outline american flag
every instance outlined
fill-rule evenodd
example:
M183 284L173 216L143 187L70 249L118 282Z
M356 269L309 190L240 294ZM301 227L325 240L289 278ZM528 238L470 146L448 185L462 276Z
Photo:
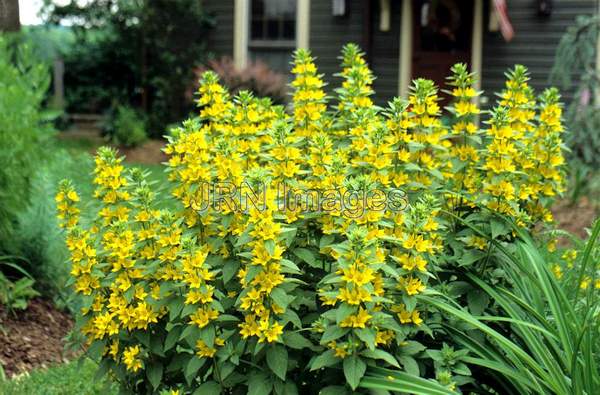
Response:
M499 20L500 30L503 37L506 42L511 41L514 36L514 30L508 16L506 0L494 0L493 3Z

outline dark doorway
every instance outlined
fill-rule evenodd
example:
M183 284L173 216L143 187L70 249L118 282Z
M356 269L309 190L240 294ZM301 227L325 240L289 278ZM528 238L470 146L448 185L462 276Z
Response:
M443 87L452 65L458 62L470 63L471 43L473 24L473 16L474 0L421 0L415 2L413 21L414 30L413 37L412 77L417 78L421 77L433 80L439 87Z

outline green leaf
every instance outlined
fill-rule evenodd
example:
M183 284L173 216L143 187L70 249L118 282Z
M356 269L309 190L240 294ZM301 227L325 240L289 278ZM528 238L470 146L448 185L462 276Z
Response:
M474 315L482 315L489 303L489 297L484 291L480 290L473 290L467 293L467 299L468 305L470 312Z
M146 374L148 379L152 386L155 390L157 389L162 379L163 373L163 365L157 362L152 362L146 370Z
M352 355L345 358L343 364L343 368L345 377L347 382L354 391L357 388L361 380L365 373L366 369L366 364L358 355Z
M316 259L312 251L309 250L305 248L297 248L292 251L298 258L299 258L308 264L309 266L314 267L321 267L316 263Z
M492 238L495 239L499 236L508 233L508 229L505 225L505 223L493 217L490 221Z
M321 344L326 344L341 337L350 331L349 330L349 329L336 326L329 326L324 332L322 337L320 341Z
M313 344L307 339L297 332L284 332L282 336L283 341L285 345L293 349L313 348Z
M248 391L247 395L267 395L271 393L273 384L272 383L268 376L264 373L256 371L252 371L247 381L248 385Z
M396 393L406 393L422 395L455 395L456 393L443 386L437 382L424 379L413 375L398 371L374 367L370 367L368 376L364 377L360 384L361 388L389 391Z
M462 256L458 259L459 264L462 266L468 266L481 259L483 259L486 255L483 251L475 250L470 249L472 250L466 250Z
M169 331L165 340L164 347L164 351L167 351L174 347L175 345L178 341L183 330L183 326L176 326Z
M276 289L273 289L270 295L269 295L276 304L280 307L285 310L290 303L296 298L292 295L287 294L283 289L279 288L274 288Z
M323 388L319 393L319 395L348 395L348 390L343 386L330 386Z
M373 359L378 359L383 360L395 367L400 368L398 362L394 356L387 352L379 349L373 350L363 350L361 353L362 356Z
M222 268L222 279L224 284L227 284L234 276L239 268L239 262L238 262L234 260L229 260L227 261L226 261Z
M354 332L367 346L370 350L376 349L375 348L375 341L376 337L375 332L373 329L367 328L364 328L360 329L355 329Z
M420 343L416 341L407 341L405 345L401 346L400 350L403 355L414 355L426 349L427 348Z
M264 245L267 252L272 256L274 255L275 246L275 242L274 241L269 239L264 242Z
M310 369L311 371L320 369L321 368L334 365L340 362L339 358L335 357L335 354L333 350L328 350L320 355L319 355L313 359L310 365Z
M429 357L435 361L440 362L441 362L445 359L444 358L440 350L434 350L428 349L426 352L426 353Z
M399 360L403 367L406 372L410 374L415 376L419 376L420 374L420 370L418 364L414 358L409 356L401 356L400 355Z
M213 381L207 381L198 387L193 393L193 395L219 395L222 393L221 388L221 386L217 383Z
M185 369L184 374L187 382L190 383L195 376L199 369L205 364L206 360L206 359L203 358L201 359L197 357L192 357L188 363Z
M280 345L273 345L268 348L266 354L267 365L280 379L285 381L288 363L288 353L285 347Z
M285 228L282 232L283 235L285 240L286 247L290 247L293 242L297 232L297 228L296 227L292 227L290 228Z

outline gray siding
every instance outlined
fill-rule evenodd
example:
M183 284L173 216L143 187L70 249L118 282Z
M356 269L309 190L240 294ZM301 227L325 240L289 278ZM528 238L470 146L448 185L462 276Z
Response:
M391 1L391 26L389 32L380 32L379 27L379 1L347 0L348 11L346 17L332 17L331 1L313 0L311 4L311 20L310 47L313 55L317 57L316 63L320 71L325 74L325 78L328 83L327 91L331 94L341 83L341 79L332 75L340 71L340 51L344 44L351 42L356 43L365 49L365 26L368 15L365 9L367 3L372 3L371 17L372 17L370 53L370 66L377 78L374 84L375 95L374 99L377 104L384 105L393 97L397 95L398 87L398 75L399 55L400 15L401 2Z
M374 89L376 93L375 101L377 105L387 106L388 102L398 95L399 73L400 34L401 26L401 1L390 1L390 31L384 32L379 29L380 17L379 1L374 1L372 15L373 19L372 32L371 55L371 66L376 78L374 85Z
M209 33L208 42L208 49L218 57L224 55L233 57L234 13L234 0L203 0L204 9L213 17L215 24Z
M324 0L311 0L310 43L310 48L312 53L316 58L316 64L320 73L325 73L325 80L328 84L326 91L331 95L335 88L340 86L341 79L332 75L340 71L340 60L338 59L343 45L348 42L353 42L360 45L362 41L363 18L362 17L362 2L358 0L348 0L347 3L349 10L346 16L342 17L332 17L332 2Z
M487 17L484 32L482 75L482 86L486 95L491 101L495 101L493 93L502 89L504 85L504 72L515 64L525 65L530 70L532 86L539 92L549 85L548 78L554 62L555 50L563 34L569 26L573 24L577 15L590 14L595 11L597 2L593 0L582 1L566 0L555 0L552 14L548 17L538 17L537 12L537 1L525 0L508 0L509 17L516 32L512 42L506 43L499 33L489 32L487 28ZM572 95L568 92L562 94L567 101Z

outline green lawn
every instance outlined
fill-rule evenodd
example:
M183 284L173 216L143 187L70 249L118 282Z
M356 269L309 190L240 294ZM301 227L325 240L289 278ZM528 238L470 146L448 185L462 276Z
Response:
M0 378L0 395L90 395L95 394L110 395L118 393L117 386L109 382L95 379L96 365L87 359L81 366L77 360L63 365L58 365L45 369L32 371L29 375L24 375L12 380L2 381Z

